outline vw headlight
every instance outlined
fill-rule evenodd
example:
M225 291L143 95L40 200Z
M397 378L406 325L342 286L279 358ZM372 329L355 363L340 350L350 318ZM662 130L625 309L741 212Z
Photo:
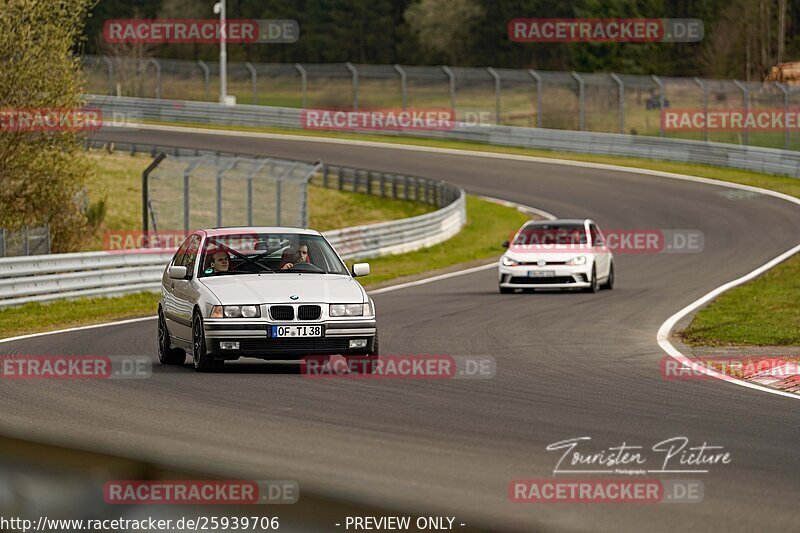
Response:
M260 307L255 305L245 305L243 306L213 306L211 314L211 318L260 318Z
M519 262L512 259L507 256L503 256L502 259L502 264L505 266L518 266Z
M584 265L586 262L586 256L581 255L572 258L566 262L566 265L571 266L575 266Z
M359 316L363 316L365 309L369 304L358 303L360 304L331 304L329 310L329 316L334 317Z

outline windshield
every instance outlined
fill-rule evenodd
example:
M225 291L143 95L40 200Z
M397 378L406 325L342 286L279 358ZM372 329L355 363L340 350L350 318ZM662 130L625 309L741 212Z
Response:
M324 238L317 235L289 233L243 233L220 236L210 236L206 238L199 277L262 273L301 273L324 274L348 274L347 269Z
M586 231L583 224L537 224L523 227L518 233L514 240L514 245L567 245L586 244L588 243Z

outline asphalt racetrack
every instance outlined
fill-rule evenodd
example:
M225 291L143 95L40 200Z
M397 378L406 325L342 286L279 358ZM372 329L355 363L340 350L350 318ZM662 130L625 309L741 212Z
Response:
M456 522L496 530L642 531L788 531L800 524L800 428L800 414L793 400L718 381L667 381L659 373L663 354L656 342L657 329L669 316L719 285L743 275L799 243L800 207L774 197L733 193L722 187L631 173L532 162L329 143L142 130L99 134L104 139L221 150L340 164L442 179L474 192L537 207L561 217L590 217L607 229L693 229L703 231L706 245L700 254L616 254L617 288L595 294L572 293L498 294L495 269L376 295L382 354L492 355L498 364L495 378L480 380L311 380L298 375L297 366L244 361L227 365L223 374L195 374L188 364L180 368L155 367L151 380L6 382L0 428L10 432L87 445L166 461L207 464L250 479L292 479L322 492L411 513L456 516ZM509 502L509 482L522 478L551 478L561 453L545 450L549 443L590 436L587 452L623 444L649 447L668 438L686 436L692 445L719 445L731 453L731 463L708 466L706 474L659 474L658 479L700 479L704 485L704 501L692 504L531 504ZM147 354L156 359L156 322L147 321L0 344L1 353L125 355ZM669 466L681 467L677 456Z

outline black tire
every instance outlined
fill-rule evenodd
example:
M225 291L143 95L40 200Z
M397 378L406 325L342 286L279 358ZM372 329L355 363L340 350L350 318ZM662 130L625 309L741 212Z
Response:
M185 351L181 349L171 347L171 340L164 316L162 310L158 310L158 360L163 365L180 365L184 364L186 357Z
M596 272L596 268L597 267L593 266L590 283L591 283L590 287L585 288L583 292L595 293L599 290L599 286Z
M615 278L615 269L614 264L615 263L611 262L607 281L603 284L602 288L608 290L612 290L614 286Z
M362 374L374 374L377 368L379 357L379 339L377 331L376 333L372 350L369 354L356 356L345 356L347 362L348 368L351 373Z
M512 288L504 287L500 286L499 288L499 292L502 294L510 294L514 292L514 289Z
M220 371L224 366L224 361L213 359L207 351L201 314L195 311L192 322L192 342L193 350L192 352L194 369L198 372L213 372Z

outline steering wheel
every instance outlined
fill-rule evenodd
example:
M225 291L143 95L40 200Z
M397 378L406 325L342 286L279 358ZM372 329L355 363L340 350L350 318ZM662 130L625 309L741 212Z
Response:
M298 263L294 263L290 271L309 272L324 272L324 270L311 263L303 262Z

